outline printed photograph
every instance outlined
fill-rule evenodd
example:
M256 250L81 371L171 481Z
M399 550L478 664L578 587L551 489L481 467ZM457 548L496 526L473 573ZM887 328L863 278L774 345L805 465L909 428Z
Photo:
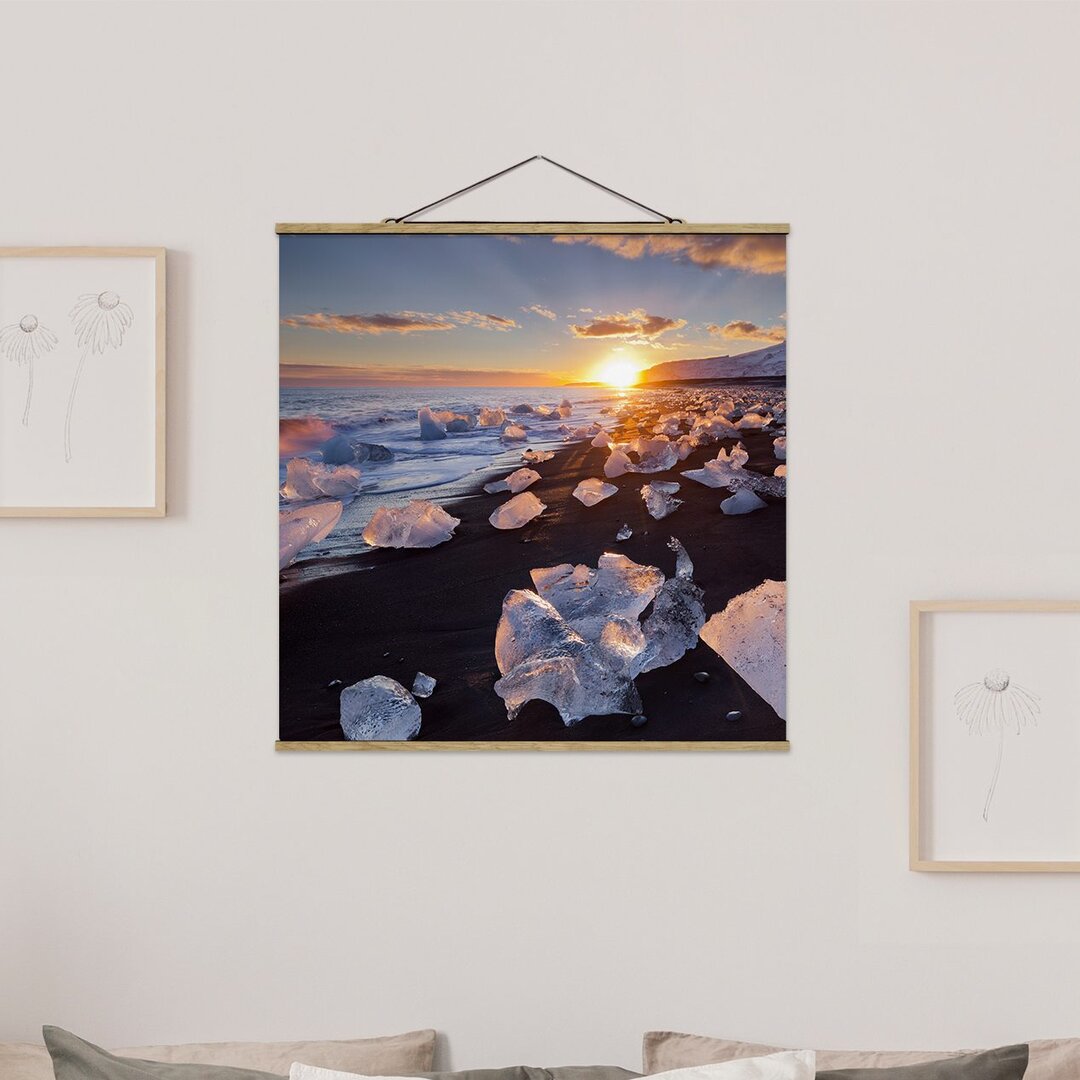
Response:
M786 741L786 237L780 233L458 234L287 234L280 237L280 410L279 435L280 741L287 742L581 743L725 744Z

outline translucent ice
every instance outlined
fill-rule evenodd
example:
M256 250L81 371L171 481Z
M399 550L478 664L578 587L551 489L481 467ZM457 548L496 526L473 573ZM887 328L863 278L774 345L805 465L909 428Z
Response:
M754 412L748 412L737 422L736 427L740 430L760 430L772 421L773 417L767 412L763 414Z
M732 481L744 473L743 467L750 457L740 442L729 452L721 447L716 459L706 462L701 470L686 470L682 475L710 487L717 488L733 486Z
M739 429L722 415L710 417L703 417L696 420L690 434L695 443L699 445L728 438L737 437Z
M781 436L774 439L773 444L774 454L777 459L782 461L786 461L786 436Z
M591 426L583 426L572 428L562 425L559 430L563 434L564 440L568 442L584 440L593 434Z
M624 474L632 468L632 461L623 450L612 444L610 453L604 467L604 474L610 479Z
M668 545L676 555L676 574L663 585L653 602L652 610L642 626L646 646L636 662L636 670L642 673L669 665L680 659L687 651L694 648L706 620L703 603L704 591L692 580L693 564L680 542L672 536Z
M541 514L547 507L533 493L526 491L515 496L495 509L489 517L489 521L495 528L503 530L518 529Z
M322 459L325 464L332 465L353 464L356 459L356 454L349 440L344 435L337 435L325 442L321 448Z
M425 441L438 440L446 437L446 431L444 426L436 417L430 408L423 407L418 410L417 417L420 429L420 438Z
M602 430L596 434L591 443L591 446L595 448L606 448L610 443L610 438L606 432Z
M500 408L481 407L477 420L480 427L500 427L506 420L506 415L504 410Z
M720 509L725 515L740 515L749 513L767 506L767 504L748 488L744 487L737 490L735 494L721 502Z
M516 424L509 424L502 432L500 437L502 441L507 442L524 441L528 436L524 428Z
M786 479L787 473L787 468L786 464L779 464L774 470L773 476Z
M694 439L689 435L682 435L676 440L675 445L676 450L679 460L682 461L686 459L694 449Z
M587 507L591 507L618 492L618 487L607 483L597 478L589 478L580 482L573 491L573 497L577 499Z
M422 672L417 672L412 687L412 694L418 698L427 698L431 696L437 684L438 681Z
M620 713L637 714L641 707L640 698L631 678L613 669L606 654L576 633L551 604L530 590L514 590L505 597L496 635L496 660L502 676L495 684L495 690L504 701L511 720L529 700L545 700L557 709L565 725L570 726L587 716Z
M558 408L558 412L559 416L564 418L569 417L572 413L572 404L568 399L564 398L561 402Z
M279 567L284 570L308 544L324 539L339 522L343 509L343 503L339 500L326 500L279 511Z
M521 468L510 474L502 480L491 482L484 485L484 491L490 494L505 491L509 491L516 494L524 490L541 478L540 474L530 468Z
M346 687L340 694L340 724L346 739L356 741L392 741L414 739L419 732L421 723L421 710L413 695L395 680L385 676L375 676Z
M616 540L621 542L630 539L634 533L628 524L623 524L617 532L615 538Z
M522 459L527 462L534 463L542 463L555 457L554 451L538 450L528 449L522 452Z
M551 603L576 631L587 640L598 640L605 624L610 618L636 619L652 600L664 582L664 574L656 567L639 565L623 555L607 553L600 556L596 570L585 565L562 564L554 567L533 569L530 575L540 595Z
M454 517L438 506L426 500L414 500L401 510L379 506L362 533L365 543L373 547L406 548L431 548L452 538L455 529L460 523L460 519Z
M461 432L471 430L477 426L477 418L475 414L469 413L460 413L449 410L444 411L435 411L433 415L436 421L443 426L444 430L448 432Z
M673 444L667 438L660 437L652 439L637 438L630 443L629 450L638 456L638 462L627 470L642 473L650 473L666 471L672 468L679 460L678 452Z
M767 580L754 589L733 598L721 613L713 615L701 630L701 638L763 698L770 704L782 719L786 715L786 583Z
M681 486L676 482L654 481L643 486L640 493L647 511L654 519L659 520L671 514L682 504L683 500L672 498Z
M355 495L360 487L361 475L360 469L352 465L331 465L321 462L315 462L303 457L294 457L287 462L285 481L281 489L281 495L287 501L301 501L328 497L342 497Z

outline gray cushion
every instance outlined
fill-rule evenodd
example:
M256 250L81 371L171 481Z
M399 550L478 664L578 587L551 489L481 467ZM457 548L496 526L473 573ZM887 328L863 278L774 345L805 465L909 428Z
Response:
M817 1071L817 1080L1022 1080L1028 1067L1029 1054L1028 1045L1020 1044L937 1061L886 1068L860 1068Z
M56 1080L283 1080L278 1075L260 1071L219 1065L166 1063L119 1057L60 1028L45 1026L43 1030L44 1040L51 1056Z

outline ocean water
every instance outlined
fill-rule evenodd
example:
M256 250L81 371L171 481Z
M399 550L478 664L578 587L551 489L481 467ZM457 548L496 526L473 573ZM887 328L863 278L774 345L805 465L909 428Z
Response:
M587 427L595 423L611 428L614 414L627 410L694 408L706 392L699 387L634 388L626 390L597 386L533 388L371 387L331 389L282 388L280 395L279 483L284 481L286 461L297 455L321 461L319 447L336 434L386 447L394 453L391 462L361 462L362 484L360 494L345 509L340 523L326 539L305 549L295 563L368 551L360 534L378 505L400 506L417 497L440 503L464 495L478 481L500 477L522 465L522 449L558 449L567 445L565 428ZM433 441L420 440L417 411L425 405L436 411L477 412L483 407L505 409L508 419L524 424L529 440L509 447L500 440L501 428L477 428ZM783 388L740 385L727 391L738 398L777 401L783 397ZM519 405L558 407L564 400L570 403L573 413L566 418L511 413Z

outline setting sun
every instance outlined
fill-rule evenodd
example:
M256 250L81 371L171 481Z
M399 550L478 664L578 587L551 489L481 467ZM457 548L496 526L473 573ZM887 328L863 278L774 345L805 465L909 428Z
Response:
M598 368L596 376L597 380L619 389L632 387L637 384L640 369L633 361L618 357L613 357L605 362Z

